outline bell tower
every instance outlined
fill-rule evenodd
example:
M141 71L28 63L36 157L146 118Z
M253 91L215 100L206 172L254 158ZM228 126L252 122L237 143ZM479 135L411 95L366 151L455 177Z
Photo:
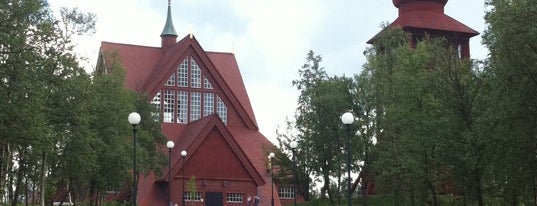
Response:
M469 42L470 38L479 34L478 32L458 21L452 18L444 13L444 8L448 1L449 0L392 0L395 7L398 8L398 18L387 27L400 27L406 32L410 34L411 47L414 47L418 41L422 40L427 35L434 37L441 37L446 38L451 45L458 53L459 57L464 58L470 58L470 53ZM369 44L374 44L375 40L383 33L381 32L368 41Z

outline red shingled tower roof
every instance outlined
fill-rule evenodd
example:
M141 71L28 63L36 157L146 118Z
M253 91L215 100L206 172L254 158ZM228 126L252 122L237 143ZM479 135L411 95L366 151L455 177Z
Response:
M404 29L418 29L430 31L445 32L454 32L466 38L470 38L479 34L478 32L458 21L452 18L444 13L444 7L449 0L393 0L393 4L399 11L399 17L387 27L400 27ZM371 44L373 43L380 33L367 42Z

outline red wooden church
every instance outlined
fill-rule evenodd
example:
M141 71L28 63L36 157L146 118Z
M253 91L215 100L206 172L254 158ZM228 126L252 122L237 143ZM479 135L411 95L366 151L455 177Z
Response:
M271 174L268 169L268 154L273 151L274 147L263 134L259 132L255 116L234 55L233 53L209 52L204 50L196 38L191 34L177 41L177 35L172 22L170 2L168 1L167 19L161 35L161 47L154 47L106 42L102 42L97 71L106 72L107 54L116 53L126 72L125 86L131 90L149 95L151 103L158 108L162 131L167 138L175 143L171 156L170 174L167 165L163 165L163 176L140 175L137 204L143 206L167 205L169 193L173 205L182 205L183 197L187 205L208 205L212 206L233 205L247 205L247 197L257 195L260 199L260 205L270 205L273 196L276 206L292 202L294 197L293 186L287 185L271 184ZM187 186L191 177L195 177L195 193L190 193ZM181 157L181 151L185 151L188 155Z

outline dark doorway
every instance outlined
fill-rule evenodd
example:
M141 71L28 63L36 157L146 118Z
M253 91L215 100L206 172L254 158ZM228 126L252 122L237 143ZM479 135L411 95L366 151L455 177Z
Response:
M223 206L223 193L219 192L206 192L205 206Z

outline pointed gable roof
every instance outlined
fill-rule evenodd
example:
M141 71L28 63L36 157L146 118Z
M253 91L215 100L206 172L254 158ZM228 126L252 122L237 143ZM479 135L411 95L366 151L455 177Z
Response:
M239 68L234 55L232 53L206 52L206 53L210 59L215 65L218 72L223 78L225 83L228 84L229 88L234 88L232 92L236 93L237 100L239 104L246 113L247 116L251 117L253 122L257 122L245 87ZM257 126L254 127L257 129Z
M210 52L205 52L194 36L187 35L182 39L169 48L164 49L157 47L152 47L106 42L102 42L100 54L109 61L112 61L112 54L117 54L121 63L123 64L126 74L126 79L125 86L133 91L144 93L151 97L157 93L160 86L164 84L168 79L169 75L175 71L180 61L190 54L198 56L201 60L198 64L203 65L207 72L214 78L213 82L221 87L223 94L232 102L227 107L234 107L248 128L257 130L258 128L255 116L236 61L234 55L230 53Z
M237 141L236 138L219 119L215 114L203 118L188 125L184 133L179 137L174 140L177 143L178 147L174 149L177 153L184 150L188 152L185 160L187 163L192 156L190 155L199 148L209 135L208 134L215 128L222 136L231 149L235 154L237 158L257 185L265 185L264 177L260 175L259 165L256 165L256 162L250 162L249 156ZM179 155L173 155L172 161L171 174L177 174L182 168L185 165ZM160 182L167 181L170 174L166 172Z

